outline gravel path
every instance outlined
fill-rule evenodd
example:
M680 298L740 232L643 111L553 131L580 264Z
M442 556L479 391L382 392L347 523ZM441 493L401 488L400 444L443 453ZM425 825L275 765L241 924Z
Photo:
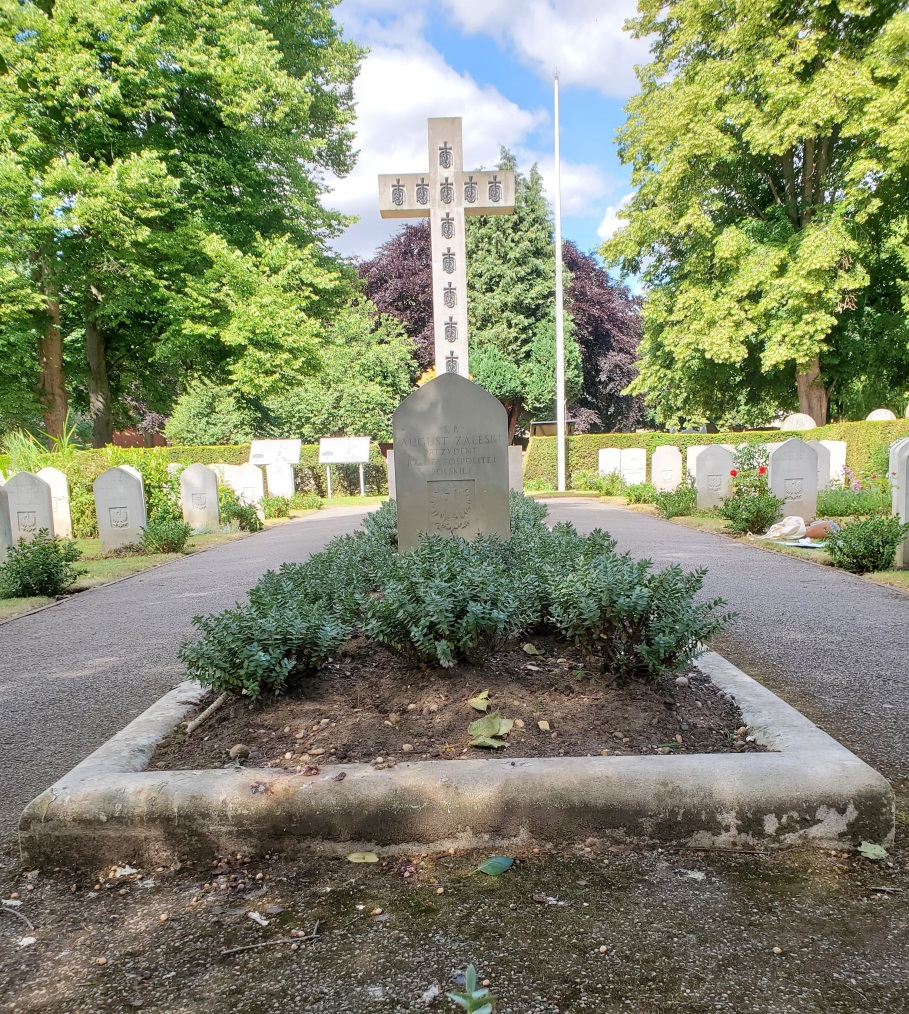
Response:
M0 772L4 789L0 796L0 836L12 831L25 804L184 678L176 653L182 640L192 634L191 619L195 615L223 610L237 602L265 571L287 561L302 561L333 537L357 529L365 511L358 507L339 507L277 526L254 536L212 548L118 582L67 598L50 608L0 625Z
M776 692L906 791L909 783L909 594L841 571L738 543L724 536L701 532L657 518L590 500L552 500L548 502L552 521L570 520L581 532L603 527L616 538L621 550L652 559L658 567L677 562L686 569L707 566L706 595L723 597L740 616L713 645L731 661Z

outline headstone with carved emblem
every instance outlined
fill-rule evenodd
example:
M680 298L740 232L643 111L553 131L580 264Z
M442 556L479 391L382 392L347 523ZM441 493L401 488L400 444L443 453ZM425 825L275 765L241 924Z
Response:
M784 500L783 512L784 516L797 516L807 521L816 518L818 485L818 457L815 449L802 440L791 438L781 444L772 452L769 462L769 486L774 496Z
M73 533L70 506L70 497L67 477L61 470L49 466L43 468L37 473L38 477L47 482L51 489L54 532L56 536L71 540Z
M507 415L500 401L463 376L447 372L416 390L403 401L393 415L395 485L399 551L416 548L421 532L473 539L480 532L510 538L508 431Z
M697 508L706 510L721 506L723 500L731 494L733 482L733 453L727 448L721 445L707 445L697 454L695 480Z
M184 521L196 532L214 531L218 529L219 523L218 480L215 471L202 463L193 463L180 473L181 500Z
M47 530L51 537L55 535L51 488L45 480L29 472L19 472L5 483L4 488L7 495L11 528L11 538L13 546L22 541L30 541L43 529Z
M143 529L147 523L143 480L138 471L130 466L118 466L106 470L95 481L93 485L98 528L102 554L107 554L115 550L140 543Z
M421 173L380 175L379 180L380 215L384 218L429 217L432 251L432 273L435 362L437 376L449 371L468 377L467 303L465 215L508 214L514 211L515 175L509 171L465 171L463 167L462 122L458 117L428 119L429 171Z

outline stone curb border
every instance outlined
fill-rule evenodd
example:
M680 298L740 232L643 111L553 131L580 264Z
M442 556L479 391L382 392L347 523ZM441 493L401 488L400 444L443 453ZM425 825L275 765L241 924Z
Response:
M123 862L156 865L226 853L340 854L369 847L396 852L617 838L725 848L803 844L829 846L866 840L887 845L894 837L894 794L887 780L795 710L716 653L707 652L697 664L721 690L734 696L756 740L776 752L669 756L530 758L407 762L381 771L364 764L327 767L315 777L256 768L168 771L146 771L157 743L182 721L207 694L197 683L185 682L166 695L27 806L18 824L23 861L29 866L98 867Z

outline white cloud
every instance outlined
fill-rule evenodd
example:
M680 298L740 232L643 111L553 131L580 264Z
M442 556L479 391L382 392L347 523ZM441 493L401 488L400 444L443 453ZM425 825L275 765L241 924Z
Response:
M610 238L619 229L628 223L623 211L634 195L628 193L615 205L608 206L604 216L597 229L597 236L604 241Z
M557 69L563 84L593 87L606 95L624 97L636 89L634 64L646 62L648 55L648 42L633 38L623 30L624 21L637 13L635 0L463 0L441 0L460 29L468 33L489 35L501 42L510 44L520 60L542 77L550 78Z
M581 217L591 214L596 214L602 206L602 200L613 191L614 185L600 166L594 164L568 162L563 159L561 165L561 177L560 181L562 214L567 217ZM548 200L553 203L554 158L551 153L539 158L539 169L544 181L544 190ZM532 152L528 152L526 160L521 159L521 165L525 168L535 160Z

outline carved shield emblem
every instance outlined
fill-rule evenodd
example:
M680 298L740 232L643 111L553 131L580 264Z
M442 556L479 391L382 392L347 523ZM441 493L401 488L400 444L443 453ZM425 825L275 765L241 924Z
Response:
M416 187L415 194L416 200L418 204L424 206L428 204L429 200L429 186L422 177Z
M710 492L716 494L720 493L722 486L722 475L708 475L707 480L707 487Z
M666 485L670 484L673 480L674 473L672 469L663 469L661 472L661 477L662 483L666 484Z
M447 286L443 291L443 300L446 307L451 308L455 307L457 300L456 290L454 289L453 285L450 281Z
M192 504L195 509L202 510L206 508L207 504L207 496L204 494L192 494Z
M459 373L458 357L456 357L452 349L445 361L445 368L447 373Z
M110 527L120 529L128 527L129 521L128 512L128 508L124 507L111 507L109 510Z
M466 528L470 523L473 495L473 481L436 481L431 484L430 501L430 513L435 530L450 533Z
M451 204L454 197L454 186L446 176L440 186L440 199L443 204Z
M494 174L488 186L488 191L489 201L492 203L497 203L501 201L503 196L503 189L501 183L497 178Z
M391 188L391 197L392 203L396 206L403 206L405 199L405 187L401 183L399 177Z
M804 479L800 478L785 479L784 484L786 499L790 500L794 500L798 499L802 496Z
M448 212L441 221L441 228L442 236L447 239L452 239L454 235L454 220Z
M474 180L472 174L468 179L464 186L464 200L470 204L476 203L478 196L478 185Z
M458 331L456 322L454 322L453 317L450 316L444 327L444 334L446 341L453 342L457 340Z
M453 162L452 147L445 141L439 149L439 166L445 169L451 169Z
M37 516L35 511L21 511L17 512L18 524L18 528L20 532L32 533L37 531Z
M442 262L443 271L450 274L454 273L456 264L455 255L448 247L443 255Z

